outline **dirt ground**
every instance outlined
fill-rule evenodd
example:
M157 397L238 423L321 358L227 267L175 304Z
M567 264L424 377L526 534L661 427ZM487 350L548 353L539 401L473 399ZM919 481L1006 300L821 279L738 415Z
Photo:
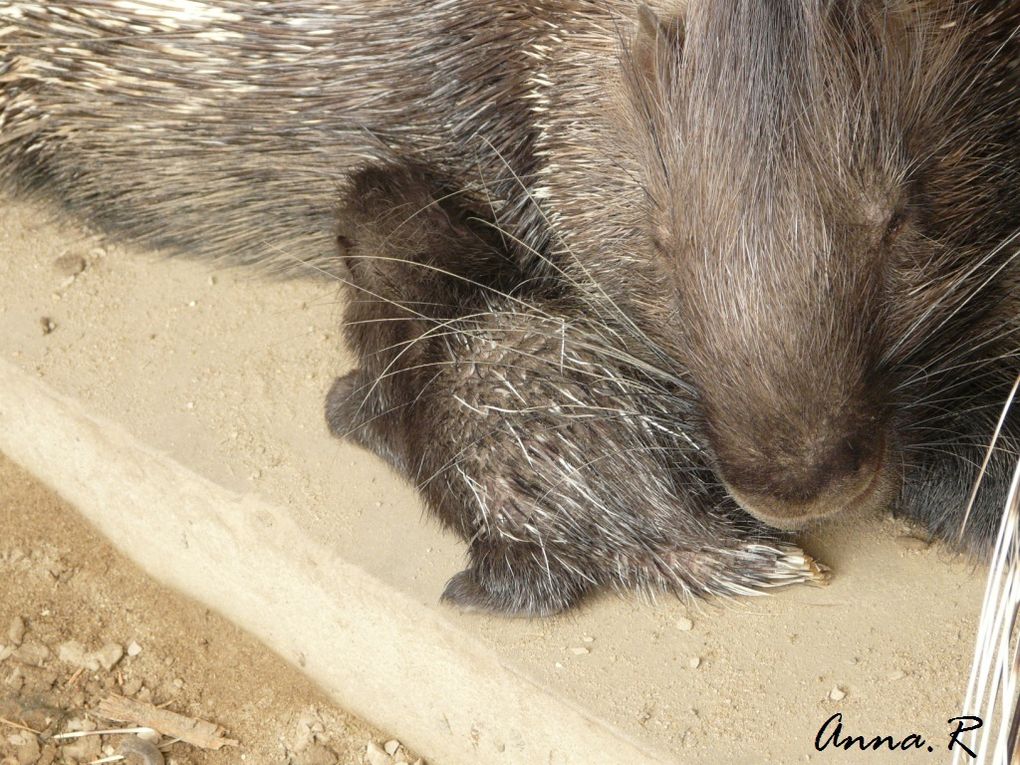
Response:
M71 507L0 454L0 764L9 765L95 762L117 754L123 734L54 740L55 733L126 727L97 716L96 706L114 693L222 726L238 746L208 751L183 742L162 746L168 765L210 765L241 762L270 765L387 765L423 762L390 737L332 705L307 679L255 640L211 611L153 582L89 528Z

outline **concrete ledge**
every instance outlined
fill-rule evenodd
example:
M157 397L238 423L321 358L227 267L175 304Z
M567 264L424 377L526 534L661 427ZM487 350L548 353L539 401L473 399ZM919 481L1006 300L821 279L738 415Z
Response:
M115 424L86 415L79 406L6 362L0 362L0 448L72 502L97 528L152 575L215 608L286 656L303 656L302 667L340 702L386 729L398 730L439 763L474 765L478 763L664 763L601 720L593 718L502 663L491 651L457 630L433 612L306 539L284 512L256 497L229 492L140 443Z

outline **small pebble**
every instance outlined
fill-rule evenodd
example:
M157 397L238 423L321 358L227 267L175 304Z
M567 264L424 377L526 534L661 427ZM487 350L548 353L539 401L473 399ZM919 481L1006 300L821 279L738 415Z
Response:
M319 743L313 743L295 756L291 761L296 765L336 765L338 761L334 752Z
M18 765L33 765L38 762L42 755L41 749L36 736L28 733L21 734L21 742L16 745L16 756Z
M392 765L392 758L379 745L374 742L370 742L366 748L366 759L369 765Z
M392 739L384 743L383 747L387 754L391 756L395 756L401 745L399 741L395 739Z
M83 272L86 268L87 264L84 258L78 255L68 254L57 258L54 262L53 265L57 273L66 277L74 277Z
M896 681L902 679L906 676L905 672L897 669L893 671L887 676L890 681Z
M139 655L142 652L142 648L137 642L133 641L127 646L127 655L130 657L134 657Z
M155 744L159 744L161 737L158 731L151 729L147 729L136 733L137 737L145 741Z
M701 657L691 657L688 662L690 668L695 669L699 668L701 663Z
M593 643L595 640L595 638L591 636L585 636L581 639L586 643Z
M21 616L16 616L11 623L8 632L8 640L15 646L20 646L24 638L26 627L24 620Z
M76 667L83 667L85 664L85 650L83 645L76 641L67 641L58 645L58 659L62 662L69 664Z
M64 762L71 760L78 762L91 762L92 760L99 759L101 755L101 740L99 736L88 736L72 740L70 743L62 744L60 751Z
M108 643L101 648L95 655L100 665L108 672L121 660L124 654L124 648L116 643Z
M839 701L843 700L847 696L846 692L837 685L833 687L830 691L828 695L830 700L835 701Z
M50 656L50 652L46 645L38 643L27 642L14 651L13 655L15 659L23 663L38 667L42 667L44 663Z
M590 650L586 647L582 646L575 646L570 649L571 653L578 656L590 654Z
M52 318L44 316L40 318L40 323L43 335L48 335L55 331L57 324Z
M676 626L678 630L684 631L688 631L692 630L694 625L692 620L687 617L679 617L676 621Z

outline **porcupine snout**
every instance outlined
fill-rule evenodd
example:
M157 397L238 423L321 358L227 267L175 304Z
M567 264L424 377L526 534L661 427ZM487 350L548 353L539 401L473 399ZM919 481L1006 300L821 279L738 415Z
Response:
M737 450L723 446L716 446L720 473L732 497L747 511L762 521L779 528L794 528L810 520L857 508L872 508L885 502L895 482L883 428L876 423L873 427L848 432L840 429L806 435L794 440L774 430L771 440L760 448Z

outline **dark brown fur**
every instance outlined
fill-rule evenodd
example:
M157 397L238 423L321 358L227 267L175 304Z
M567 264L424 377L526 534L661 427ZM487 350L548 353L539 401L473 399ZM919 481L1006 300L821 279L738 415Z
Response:
M461 607L524 615L542 615L564 610L597 585L674 591L680 594L747 594L763 588L821 577L812 561L773 532L740 513L719 488L675 417L692 403L685 385L641 359L641 341L607 320L591 322L577 294L521 272L492 223L474 217L458 194L414 166L369 167L354 176L340 211L340 244L347 286L346 332L361 361L358 369L337 381L328 397L327 419L333 432L375 451L418 487L435 515L469 542L469 567L452 579L443 596Z
M669 354L688 368L700 394L701 431L712 448L716 470L738 502L763 520L784 526L852 507L883 507L899 492L897 506L946 536L958 533L965 498L1017 370L1020 321L1020 203L1020 94L1017 75L1020 10L1016 3L812 2L762 3L746 1L695 4L682 22L653 26L638 37L628 72L633 131L645 160L649 248L638 282L663 286L636 306ZM982 546L996 528L1020 435L1020 418L1013 414L990 468L970 531L972 541ZM614 285L625 294L640 295L638 284L625 285L635 268Z

